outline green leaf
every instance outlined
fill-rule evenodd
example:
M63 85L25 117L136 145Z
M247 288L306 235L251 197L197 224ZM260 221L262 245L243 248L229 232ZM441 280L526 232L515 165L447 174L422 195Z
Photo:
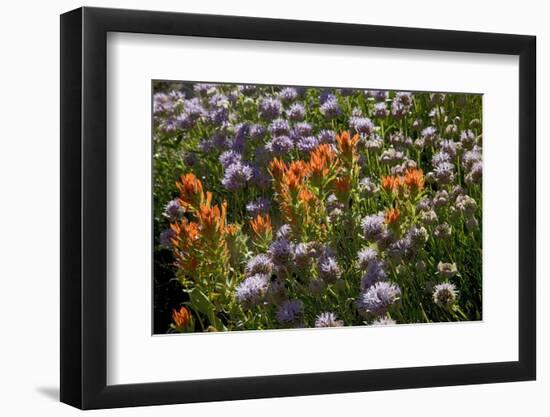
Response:
M215 308L207 296L201 291L197 288L190 289L188 292L192 306L197 310L205 315L206 315L212 326L214 326L217 330L222 331L227 330L223 324L219 319L216 314Z

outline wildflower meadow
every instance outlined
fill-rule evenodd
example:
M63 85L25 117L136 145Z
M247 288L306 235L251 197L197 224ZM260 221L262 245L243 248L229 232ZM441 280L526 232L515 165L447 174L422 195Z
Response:
M362 90L358 89L154 81L152 85L153 138L154 270L154 333L194 332L407 324L482 320L482 96L473 94Z

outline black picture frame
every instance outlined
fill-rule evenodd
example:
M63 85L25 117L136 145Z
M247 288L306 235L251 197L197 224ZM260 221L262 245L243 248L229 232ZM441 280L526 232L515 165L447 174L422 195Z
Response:
M288 20L95 8L84 7L61 15L61 354L61 401L79 408L88 409L290 396L532 380L536 378L536 146L536 38L531 36ZM107 386L107 284L107 179L106 42L108 32L121 32L277 41L514 55L519 56L519 292L519 361L506 362L266 376Z

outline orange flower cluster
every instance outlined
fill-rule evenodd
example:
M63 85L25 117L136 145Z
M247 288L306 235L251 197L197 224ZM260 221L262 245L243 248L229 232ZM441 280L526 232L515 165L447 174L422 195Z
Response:
M421 192L424 188L424 176L422 170L416 169L410 169L404 174L403 181L407 186L411 192Z
M410 169L406 171L405 176L383 176L381 179L381 185L384 190L388 192L393 192L398 193L406 187L411 193L415 193L423 191L424 186L424 176L422 170L416 169Z
M314 196L308 188L307 179L311 172L310 165L302 160L294 161L287 165L285 162L279 159L275 159L270 163L269 170L274 180L274 186L278 196L281 211L286 221L293 226L297 226L300 218L300 205L303 210L302 215L307 215L310 209L310 204L314 200Z
M263 239L271 239L272 233L272 227L271 223L270 216L266 214L267 215L258 214L255 218L250 221L251 228L256 235L257 236Z
M178 181L176 182L176 186L180 194L179 197L179 202L181 206L185 209L196 207L200 206L204 198L202 183L193 173L187 173L189 174L182 175Z
M223 256L227 252L226 235L232 231L232 226L226 226L227 203L225 201L220 205L212 204L212 192L203 192L202 182L192 173L181 176L176 185L180 193L179 198L181 206L194 213L195 221L190 221L185 217L178 223L174 223L170 225L174 235L172 239L175 255L181 267L191 272L197 268L200 259L206 250L210 253L218 253Z
M178 310L172 309L172 315L173 327L178 331L183 331L188 330L192 322L192 317L190 312L184 305Z
M345 131L335 137L338 145L338 146L342 159L349 163L358 159L357 143L359 142L360 138L358 134L355 134L352 138L349 133L350 132Z
M385 211L385 223L389 225L390 225L394 224L398 222L400 217L400 213L398 209L396 208L392 208Z
M310 152L309 169L313 183L317 185L321 183L323 178L327 176L332 168L336 167L335 158L336 160L336 154L332 147L328 144L321 144Z

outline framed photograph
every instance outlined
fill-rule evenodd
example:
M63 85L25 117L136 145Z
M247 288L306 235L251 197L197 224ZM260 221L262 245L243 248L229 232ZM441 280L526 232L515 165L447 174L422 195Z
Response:
M536 316L535 37L529 36L289 20L91 8L84 7L61 15L61 401L85 409L533 380L536 376Z

